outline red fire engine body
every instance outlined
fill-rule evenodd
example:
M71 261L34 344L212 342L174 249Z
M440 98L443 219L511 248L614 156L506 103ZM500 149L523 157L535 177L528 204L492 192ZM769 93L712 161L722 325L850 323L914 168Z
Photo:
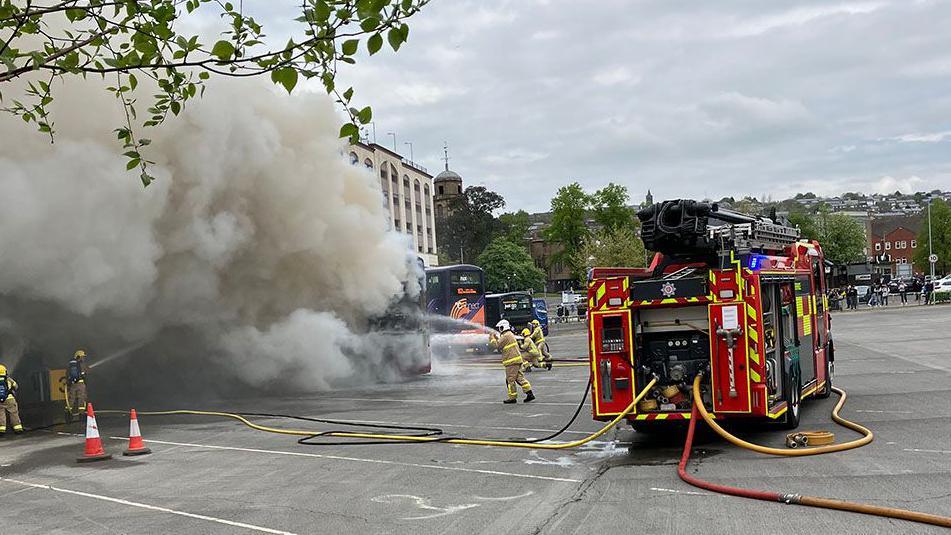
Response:
M830 395L833 353L828 311L823 253L818 243L799 239L797 230L765 218L755 218L693 201L666 201L638 212L645 246L657 252L650 268L593 268L589 274L588 299L589 310L588 333L594 419L611 420L631 405L635 396L655 375L659 382L626 418L640 430L691 417L693 378L703 372L701 396L710 413L717 419L744 417L780 421L788 428L798 427L800 402L809 396L824 397Z

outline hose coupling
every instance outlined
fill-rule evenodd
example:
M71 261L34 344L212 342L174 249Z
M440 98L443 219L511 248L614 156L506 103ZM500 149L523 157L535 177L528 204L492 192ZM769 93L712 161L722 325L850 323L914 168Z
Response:
M787 504L800 504L801 500L801 495L797 494L782 494L780 497L780 502Z

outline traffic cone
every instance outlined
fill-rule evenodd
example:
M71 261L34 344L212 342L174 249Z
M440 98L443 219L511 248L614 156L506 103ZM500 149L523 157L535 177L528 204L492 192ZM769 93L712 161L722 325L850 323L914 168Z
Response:
M77 458L77 462L89 462L113 458L111 454L107 454L104 450L96 421L92 405L87 403L86 420L86 430L85 451L83 456Z
M137 415L134 407L131 411L130 423L129 444L127 449L123 453L124 456L132 456L149 454L151 451L145 444L142 438L137 419Z

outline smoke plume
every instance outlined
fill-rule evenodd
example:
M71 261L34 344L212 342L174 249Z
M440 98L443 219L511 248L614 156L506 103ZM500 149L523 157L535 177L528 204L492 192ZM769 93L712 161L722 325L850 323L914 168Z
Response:
M321 95L282 96L259 82L238 81L210 85L207 95L162 127L138 133L154 139L147 152L158 180L144 190L135 173L125 171L125 160L110 129L123 123L121 107L97 84L76 82L58 88L54 116L57 133L54 145L13 116L0 117L0 296L0 361L43 359L61 368L76 347L86 348L92 359L138 343L143 347L95 371L115 370L116 379L127 378L130 369L144 369L151 382L158 375L183 384L200 383L212 374L227 383L265 387L278 384L302 389L323 388L380 366L379 344L360 333L368 317L382 313L415 277L404 238L385 229L385 214L375 176L347 162L337 133L340 122L329 99Z

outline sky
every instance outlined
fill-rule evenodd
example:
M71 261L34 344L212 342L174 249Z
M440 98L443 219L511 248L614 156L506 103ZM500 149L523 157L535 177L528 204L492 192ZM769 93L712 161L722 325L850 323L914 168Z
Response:
M434 174L442 169L443 142L448 142L451 168L462 175L466 185L482 184L506 197L506 210L546 211L558 187L576 181L591 192L611 182L626 185L635 203L650 189L655 198L753 196L778 200L806 190L824 194L951 189L951 1L772 2L720 0L716 2L601 0L435 0L410 21L410 41L400 50L362 58L341 75L341 82L354 85L358 103L373 105L377 142L396 149L408 156L411 141L415 160Z

